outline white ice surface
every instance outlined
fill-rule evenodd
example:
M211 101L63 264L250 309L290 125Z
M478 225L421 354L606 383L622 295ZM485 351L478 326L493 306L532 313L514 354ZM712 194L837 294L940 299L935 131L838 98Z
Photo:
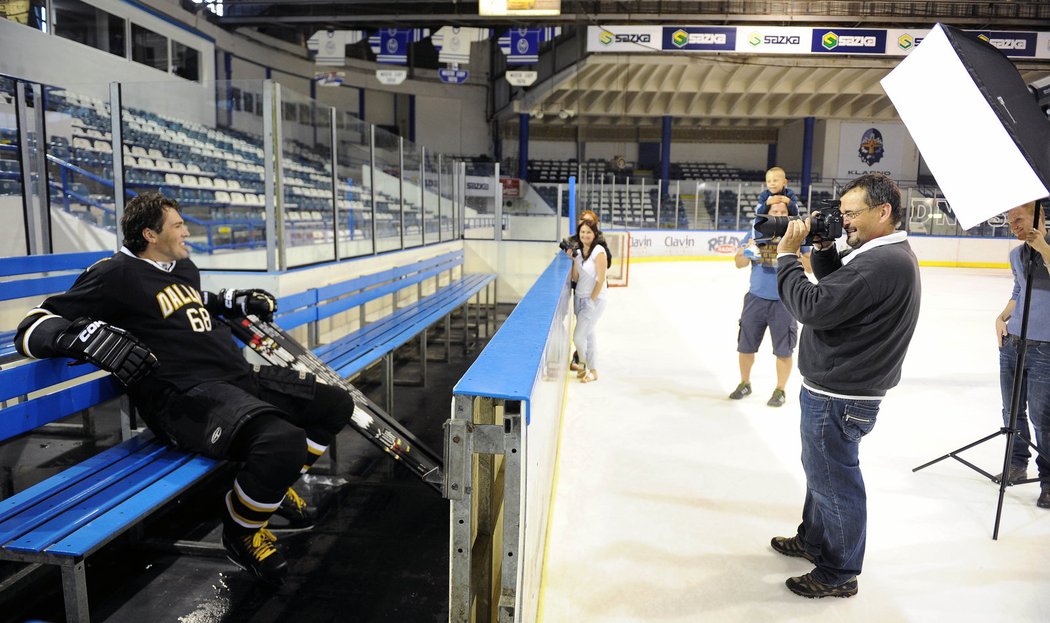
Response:
M1037 483L1007 488L999 540L991 540L999 487L951 458L914 474L912 468L998 430L1001 425L997 351L992 322L1008 300L1012 282L1008 271L924 268L922 316L907 358L901 384L884 400L876 428L861 444L861 463L867 485L869 508L867 553L856 598L809 600L790 594L783 581L811 570L806 560L783 557L769 549L770 537L795 533L805 490L800 455L797 369L790 380L787 404L778 410L764 405L775 384L774 362L768 337L757 356L752 378L755 394L739 402L726 399L739 380L735 339L747 274L728 263L632 264L629 287L610 290L608 308L598 328L601 347L600 382L583 385L570 380L541 598L541 620L548 623L841 621L883 623L897 621L1050 622L1050 510L1036 508ZM1000 472L1005 442L1001 437L963 455L992 473Z

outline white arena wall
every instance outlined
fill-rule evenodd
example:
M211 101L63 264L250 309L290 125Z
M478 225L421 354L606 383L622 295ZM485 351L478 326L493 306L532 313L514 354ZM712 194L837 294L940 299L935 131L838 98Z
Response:
M631 238L631 262L662 261L730 261L746 233L742 231L679 231L657 230L629 230ZM910 236L908 239L922 266L981 268L1008 268L1008 254L1019 242L1015 239L929 236Z

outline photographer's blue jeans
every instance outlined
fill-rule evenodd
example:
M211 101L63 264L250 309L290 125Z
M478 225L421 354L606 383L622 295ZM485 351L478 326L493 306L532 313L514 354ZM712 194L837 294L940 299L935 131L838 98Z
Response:
M797 532L807 551L815 557L816 567L812 574L813 579L825 584L838 585L861 573L866 541L866 492L859 464L859 441L874 427L880 404L880 400L848 400L817 393L803 387L800 394L801 414L802 461L807 483L802 522Z
M1029 341L1026 351L1020 405L1018 411L1017 424L1021 438L1015 440L1012 452L1011 465L1017 467L1026 467L1031 454L1030 446L1020 440L1032 440L1029 423L1035 428L1035 443L1042 453L1050 457L1050 342ZM1019 339L1012 335L1005 337L1000 352L1000 380L1002 400L1002 412L1004 424L1008 426L1013 393L1013 385ZM1040 478L1050 478L1050 462L1040 455L1035 462Z

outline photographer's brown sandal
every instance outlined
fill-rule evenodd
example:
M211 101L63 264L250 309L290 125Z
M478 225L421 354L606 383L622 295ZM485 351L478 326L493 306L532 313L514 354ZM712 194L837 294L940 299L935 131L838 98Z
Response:
M598 376L596 370L588 370L580 379L580 383L588 383L593 382L598 380Z

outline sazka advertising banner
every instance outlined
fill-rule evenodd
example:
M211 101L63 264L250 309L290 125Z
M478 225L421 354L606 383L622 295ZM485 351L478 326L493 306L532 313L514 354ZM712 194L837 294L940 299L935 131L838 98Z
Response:
M863 55L906 56L920 44L929 31L924 29L897 29L818 27L710 26L697 25L668 26L589 26L587 33L587 52L687 53L770 54L793 55ZM1050 32L998 31L977 30L972 31L1011 58L1050 59Z

